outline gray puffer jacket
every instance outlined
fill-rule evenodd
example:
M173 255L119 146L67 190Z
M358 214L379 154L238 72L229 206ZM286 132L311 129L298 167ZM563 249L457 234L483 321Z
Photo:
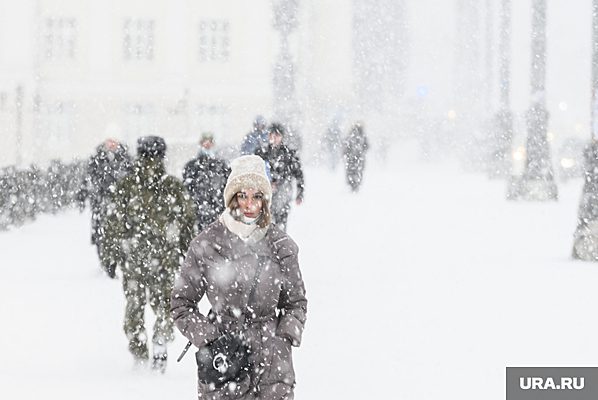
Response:
M306 318L307 306L304 285L298 263L298 247L291 238L273 225L269 226L265 236L255 243L249 244L227 229L220 220L213 223L192 241L180 274L177 278L172 296L172 313L177 327L197 348L215 339L223 332L239 326L244 318L242 314L246 308L250 291L258 265L262 262L262 268L252 304L249 305L253 313L247 334L252 350L251 360L254 368L245 380L237 384L230 384L218 389L199 382L198 394L200 399L292 399L295 380L291 354L291 345L299 347ZM202 315L197 308L198 302L206 294L217 319Z

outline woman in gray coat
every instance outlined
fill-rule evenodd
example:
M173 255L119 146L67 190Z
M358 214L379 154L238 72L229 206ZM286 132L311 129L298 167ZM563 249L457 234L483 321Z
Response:
M236 331L243 325L244 336L251 350L250 355L251 368L247 376L219 387L198 381L198 398L203 399L262 399L266 400L293 399L295 379L290 346L299 346L306 318L307 304L304 285L298 263L298 247L290 237L270 223L271 219L269 209L272 191L266 174L264 161L259 156L249 155L233 160L224 195L227 208L217 221L210 225L192 241L180 274L177 278L172 296L172 311L176 326L198 349L213 341L224 333ZM205 294L212 307L210 314L205 316L200 313L197 304ZM247 305L253 281L257 282L251 302Z

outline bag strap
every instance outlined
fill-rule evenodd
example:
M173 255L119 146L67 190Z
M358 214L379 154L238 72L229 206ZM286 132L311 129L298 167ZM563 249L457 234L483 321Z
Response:
M266 257L258 257L258 264L250 291L245 309L244 316L244 320L243 325L247 325L247 315L250 311L249 305L253 300L255 296L255 292L264 263ZM180 362L192 344L189 340L187 344L177 359L177 362Z
M248 301L245 308L244 316L244 320L243 324L245 325L247 322L247 315L250 310L249 305L253 300L255 296L256 287L259 280L259 276L261 273L263 266L263 257L258 257L258 264L248 298ZM180 362L191 346L193 342L189 341L177 359L177 362Z

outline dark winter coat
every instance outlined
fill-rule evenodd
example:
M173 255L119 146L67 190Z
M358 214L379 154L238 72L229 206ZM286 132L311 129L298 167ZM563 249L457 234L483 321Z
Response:
M353 128L351 132L345 141L343 151L347 168L348 169L357 169L362 170L365 164L365 160L364 157L366 152L369 148L369 143L361 127Z
M280 202L288 204L292 199L293 189L292 184L293 178L296 182L296 200L303 200L304 190L304 180L302 168L300 160L295 151L283 144L276 146L270 145L257 149L255 153L269 163L270 169L271 181L273 189L273 209L278 208Z
M184 168L183 177L183 182L187 190L195 202L196 208L198 227L199 231L203 230L206 226L215 221L225 208L223 195L226 182L230 169L225 161L209 154L201 150L198 156L187 163Z
M247 333L252 350L251 360L255 366L248 377L233 388L234 394L231 398L228 385L219 390L199 382L199 394L201 399L256 399L250 391L258 387L257 399L292 399L295 378L291 355L291 345L299 346L306 318L307 304L304 286L298 263L298 248L291 238L274 226L270 225L264 237L251 246L227 229L219 219L192 241L179 277L176 280L172 300L172 310L176 326L195 346L199 347L217 338L222 332L239 326L258 264L264 263L251 308L254 313ZM197 304L205 294L212 305L212 312L219 316L216 320L207 318L198 311Z
M103 262L123 264L125 260L130 268L149 268L150 264L166 268L173 273L178 264L179 257L185 253L192 236L194 220L194 207L181 182L177 179L166 174L162 160L141 157L136 160L132 171L117 184L107 217L105 247L101 255Z
M96 148L96 152L89 160L87 166L86 187L92 206L103 198L113 193L116 183L120 179L130 171L132 166L132 160L126 148L122 145L118 145L115 151L108 151L103 144Z
M248 155L253 154L259 148L267 145L268 141L268 131L264 129L260 129L255 127L252 131L246 134L241 145L241 155Z
M369 148L369 144L361 126L354 126L346 139L344 144L343 153L345 164L347 182L355 192L359 187L362 180L363 172L365 165L365 154Z
M78 199L82 202L89 198L92 215L92 243L100 245L104 237L102 224L105 220L108 205L116 188L116 183L132 170L132 161L126 147L119 144L115 151L109 151L103 143L96 148L96 152L89 160L87 164L86 175L84 184L79 193Z

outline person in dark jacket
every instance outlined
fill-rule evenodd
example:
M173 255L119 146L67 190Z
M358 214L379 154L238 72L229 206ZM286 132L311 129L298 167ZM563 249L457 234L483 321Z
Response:
M185 165L183 175L183 183L196 204L197 222L197 229L200 233L206 226L215 221L225 208L223 198L224 187L230 170L225 160L217 157L213 152L214 142L214 138L212 133L204 133L201 138L199 154Z
M107 139L96 147L96 151L87 163L84 182L77 196L80 203L84 204L88 199L91 210L91 243L96 246L99 256L105 235L104 225L106 218L108 205L111 204L117 182L130 172L132 163L127 147L114 139ZM116 264L106 265L101 265L110 276L114 277Z
M177 327L190 342L200 349L223 335L241 333L249 345L250 373L220 387L198 380L198 398L216 400L227 399L250 400L293 400L295 376L292 360L292 347L300 345L307 314L307 300L298 260L298 246L290 237L270 222L271 187L265 172L265 162L257 156L247 154L232 161L232 171L228 179L224 195L227 208L217 220L193 239L172 293L172 313ZM208 315L201 314L197 304L206 295L212 307ZM255 284L254 297L250 295L251 287ZM247 304L251 296L252 302Z
M295 204L298 205L302 204L304 193L304 180L302 168L300 160L296 152L282 143L286 131L282 124L274 123L269 126L269 142L268 146L257 149L255 154L259 156L269 164L272 188L273 192L272 205L272 213L275 223L281 230L286 231L288 217L291 207L290 203L293 199L293 179L296 184Z
M258 148L266 146L268 141L268 132L265 118L259 114L254 120L252 130L247 134L245 136L241 145L241 155L246 155L253 154Z
M195 217L194 206L181 181L165 172L164 161L166 145L162 137L148 136L138 139L138 156L130 173L117 183L107 218L105 238L102 255L106 262L118 264L122 272L124 293L126 300L124 329L129 342L129 349L138 364L145 364L149 358L144 318L147 300L156 315L152 338L153 350L152 368L164 372L167 360L167 343L173 339L173 322L169 312L171 294L175 273L192 237Z
M345 160L346 178L347 182L353 192L357 192L361 184L365 165L365 154L369 148L369 144L364 132L363 125L360 123L355 123L352 127L348 137L345 140L343 150L344 162Z

